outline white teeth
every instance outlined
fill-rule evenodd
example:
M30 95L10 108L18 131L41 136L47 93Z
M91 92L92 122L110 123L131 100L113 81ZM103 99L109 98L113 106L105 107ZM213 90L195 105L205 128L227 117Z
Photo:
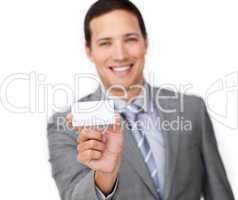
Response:
M112 70L118 72L126 71L126 70L130 69L130 66L125 66L121 67L113 67Z

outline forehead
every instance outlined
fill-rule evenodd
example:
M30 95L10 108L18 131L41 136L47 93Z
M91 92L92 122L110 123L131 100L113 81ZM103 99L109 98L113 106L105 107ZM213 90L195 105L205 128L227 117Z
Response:
M136 33L141 34L139 23L137 17L133 14L127 11L121 10L116 10L93 19L90 23L90 28L92 36L92 39L96 39L104 37L119 37L125 35L129 33Z

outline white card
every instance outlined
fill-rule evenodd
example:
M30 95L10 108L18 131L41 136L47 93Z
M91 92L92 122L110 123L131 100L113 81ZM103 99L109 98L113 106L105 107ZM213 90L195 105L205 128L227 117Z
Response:
M77 102L73 104L72 105L72 110L73 118L72 122L74 127L77 126L91 126L106 125L113 124L114 122L114 104L113 100L105 100L103 101L97 101Z

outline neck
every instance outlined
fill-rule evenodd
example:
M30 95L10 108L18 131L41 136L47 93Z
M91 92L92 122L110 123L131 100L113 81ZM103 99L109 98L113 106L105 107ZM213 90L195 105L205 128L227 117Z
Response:
M115 87L111 87L110 90L111 91L107 91L109 95L120 97L127 101L131 101L129 100L133 99L140 94L141 90L144 86L144 79L141 80L141 81L135 84L128 86L129 87L124 87L123 85ZM108 88L107 88L105 89L110 89Z

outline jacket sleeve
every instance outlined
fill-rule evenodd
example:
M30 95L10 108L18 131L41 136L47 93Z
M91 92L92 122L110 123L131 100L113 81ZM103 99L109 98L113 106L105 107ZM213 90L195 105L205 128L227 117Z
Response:
M115 194L118 187L118 177L115 184L115 185L111 193L106 196L103 194L101 190L97 187L96 188L96 192L98 199L99 200L112 200Z
M212 123L208 113L207 109L203 100L200 101L202 106L201 110L202 130L202 136L201 140L202 144L202 158L204 166L204 174L205 176L203 186L203 192L205 200L234 200L234 198L224 167L219 153L217 144Z
M77 145L76 140L78 135L73 131L66 127L65 119L66 113L57 113L52 116L48 122L47 127L48 142L49 152L49 161L51 165L52 175L55 181L60 194L61 200L101 200L102 198L96 190L94 179L94 171L82 164L77 160ZM111 200L117 199L117 187L111 196L109 196Z

